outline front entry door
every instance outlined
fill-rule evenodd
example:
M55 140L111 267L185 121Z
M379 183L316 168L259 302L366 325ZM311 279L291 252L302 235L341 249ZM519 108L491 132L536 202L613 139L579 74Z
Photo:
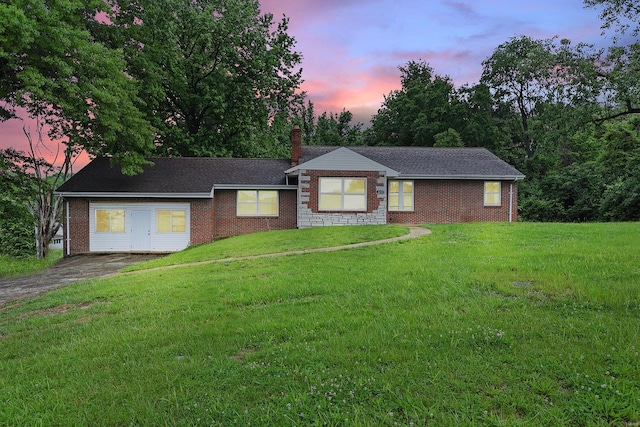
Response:
M148 251L151 249L150 242L150 211L146 210L134 210L130 213L132 214L131 222L132 226L131 241L131 251Z

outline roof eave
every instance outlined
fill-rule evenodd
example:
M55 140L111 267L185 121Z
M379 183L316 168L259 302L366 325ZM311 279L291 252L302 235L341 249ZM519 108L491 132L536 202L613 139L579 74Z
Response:
M457 175L431 175L409 174L401 174L397 177L400 179L434 180L488 180L511 181L517 181L522 180L526 177L523 175L467 175L463 174Z
M209 198L213 198L213 189L207 193L202 192L198 193L147 193L125 192L85 192L63 191L57 191L53 193L64 198L173 198L177 199L194 198L204 199Z
M281 190L296 190L298 186L294 185L279 184L277 185L261 185L239 184L214 184L214 190L248 190L258 190L262 189Z

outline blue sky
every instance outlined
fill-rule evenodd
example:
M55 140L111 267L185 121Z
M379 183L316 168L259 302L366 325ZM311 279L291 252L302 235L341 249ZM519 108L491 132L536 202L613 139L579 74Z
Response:
M279 20L285 15L290 19L289 32L297 41L296 50L303 54L303 89L314 104L316 113L339 112L344 108L352 112L357 122L367 124L389 92L400 87L400 74L397 68L411 60L423 60L429 63L437 74L450 76L457 86L477 82L482 71L482 61L491 55L497 46L516 36L527 35L535 39L546 39L556 36L570 39L573 43L584 42L607 46L610 41L601 35L598 10L584 8L582 0L539 0L535 1L481 0L472 1L454 0L433 1L427 0L260 0L262 13L272 13ZM24 149L26 140L22 132L23 121L11 120L0 124L0 148L13 147Z
M487 0L465 1L446 0L440 1L410 0L260 0L262 11L272 13L278 19L284 14L290 18L290 34L297 39L297 48L303 55L303 89L314 104L316 113L327 111L339 112L344 108L354 113L358 121L367 123L390 91L400 87L398 67L412 60L423 60L429 63L437 74L450 76L457 86L477 82L482 71L482 61L491 55L497 46L516 36L527 35L535 39L546 39L556 36L569 39L574 43L582 42L603 44L597 10L584 8L582 0L549 0L527 1Z

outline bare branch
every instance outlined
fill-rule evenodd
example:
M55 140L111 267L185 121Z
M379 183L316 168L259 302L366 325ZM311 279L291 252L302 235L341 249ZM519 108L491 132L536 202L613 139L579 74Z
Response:
M611 115L605 117L597 118L599 119L594 119L594 123L598 125L600 125L609 120L611 120L620 117L633 114L640 114L640 108L631 108L624 111Z

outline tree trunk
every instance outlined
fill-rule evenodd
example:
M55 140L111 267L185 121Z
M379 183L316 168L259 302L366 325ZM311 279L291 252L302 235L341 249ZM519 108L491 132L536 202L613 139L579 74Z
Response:
M23 131L28 140L30 149L30 157L27 162L32 166L35 183L35 190L34 199L28 203L28 208L35 221L35 228L36 254L38 259L44 259L48 252L48 245L60 227L59 218L62 199L54 195L55 187L64 182L71 172L73 152L69 149L65 150L62 166L57 167L36 155L33 140L29 131L23 127ZM37 132L38 136L38 143L42 145L42 125L38 122Z
M35 229L36 251L37 259L44 259L47 254L48 245L43 235L43 230L41 226L36 226Z

